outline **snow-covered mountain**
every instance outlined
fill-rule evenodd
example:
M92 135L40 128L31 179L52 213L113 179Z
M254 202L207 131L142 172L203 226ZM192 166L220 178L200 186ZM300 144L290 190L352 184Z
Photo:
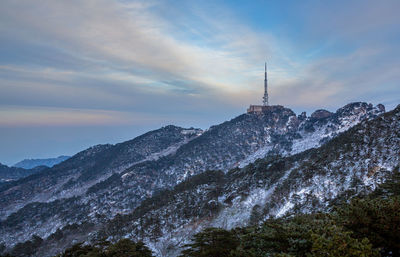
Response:
M0 189L1 200L0 203L0 218L3 219L11 213L16 211L23 207L29 208L28 204L35 202L52 202L56 200L79 196L86 193L87 189L113 175L123 171L127 168L138 163L157 159L170 152L200 134L201 130L195 129L187 130L173 126L168 126L158 130L152 131L129 141L114 145L99 145L92 147L77 154L65 161L53 167L35 175L11 183Z
M308 213L320 211L328 211L335 203L348 200L355 196L369 193L379 184L386 180L395 169L399 169L400 161L400 105L394 110L372 120L365 120L321 146L290 156L271 156L259 160L240 169L233 169L225 174L219 171L210 171L196 176L170 190L165 191L145 201L134 211L128 215L119 216L107 223L95 234L97 238L106 237L114 239L126 237L145 241L158 256L176 256L181 246L189 242L190 237L207 227L221 227L227 229L260 223L270 217L280 217L289 213Z
M186 129L170 126L147 133L130 141L115 145L101 145L90 148L47 170L12 183L0 189L0 212L2 220L0 224L0 239L8 246L27 240L34 234L44 238L62 233L64 239L53 249L60 250L72 243L66 238L72 233L85 239L103 234L111 237L128 236L143 238L163 257L166 250L170 255L186 236L205 226L215 225L229 227L255 222L269 215L282 215L302 203L304 196L313 190L302 185L290 188L290 193L283 198L276 194L288 180L292 182L294 174L308 173L300 168L306 165L301 156L316 153L340 134L363 121L372 120L384 113L384 107L363 103L351 103L333 113L320 109L308 117L304 113L298 116L290 109L280 106L272 106L263 113L245 114L204 131L197 129ZM126 217L133 221L125 225L131 231L113 227L114 223L125 222ZM177 215L168 218L156 208L160 205ZM322 176L315 181L321 182L321 190L325 190L325 180ZM329 168L324 172L332 172L336 162L331 162ZM319 201L316 208L323 208L327 201ZM171 195L164 190L173 188L178 184ZM222 170L222 172L205 172L208 170ZM320 146L317 150L303 151ZM338 194L347 188L337 189ZM168 201L162 196L172 196ZM190 202L186 203L178 199L185 199ZM309 156L310 166L314 163ZM255 161L265 157L265 161ZM269 199L274 199L272 207Z
M23 168L26 169L30 169L34 168L38 166L42 166L53 167L53 166L62 162L71 157L62 155L55 158L35 159L25 159L13 165L13 167Z

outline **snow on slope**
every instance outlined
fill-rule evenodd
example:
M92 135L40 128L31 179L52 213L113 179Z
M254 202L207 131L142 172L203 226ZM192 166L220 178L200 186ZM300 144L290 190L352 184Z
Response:
M364 121L350 132L335 140L317 149L291 157L283 158L280 165L292 164L275 183L269 183L271 174L278 171L273 168L269 169L270 164L265 168L262 161L236 172L243 172L227 182L222 194L218 196L217 203L222 209L213 216L201 216L188 218L169 216L167 220L173 223L173 226L161 226L162 235L155 240L147 237L146 242L159 256L177 256L179 252L178 247L189 242L191 236L207 227L214 226L228 229L248 225L255 210L259 212L261 218L259 222L269 217L280 217L292 212L310 213L320 210L325 211L330 209L331 203L345 194L347 199L372 190L386 178L400 162L400 138L398 132L400 128L400 108L397 115L384 116L371 121ZM174 202L158 211L154 211L153 215L163 217L165 209L174 207L178 203ZM210 191L203 187L198 187L197 191L199 195L206 195ZM350 119L346 126L341 126L342 131L347 131L354 123ZM194 208L202 204L196 202L190 205ZM266 176L266 179L258 179L257 176ZM209 203L215 201L214 199L207 199ZM235 173L227 173L228 178Z
M238 166L241 168L259 159L264 157L273 150L278 150L278 153L284 156L288 156L302 152L312 148L317 148L334 137L356 125L362 120L366 118L371 119L384 112L384 108L381 104L375 107L361 103L353 103L341 108L335 113L330 113L324 110L318 110L301 122L298 126L298 133L297 138L292 139L290 150L284 149L277 149L275 145L270 143L271 140L266 140L266 144L261 147L256 151L245 158L244 160L240 161ZM286 124L288 128L292 126L293 120L297 118L293 115ZM316 114L321 112L325 112L330 114L326 114L321 118L316 118ZM311 131L305 128L311 126L312 127Z
M160 151L154 151L138 161L139 165L127 170L123 171L124 167L132 165L129 158L120 160L119 155L115 156L118 161L119 171L104 173L108 175L115 173L113 179L98 181L104 177L98 176L90 181L100 182L98 188L82 196L74 208L82 215L87 215L86 221L96 221L97 215L107 218L111 218L118 213L128 213L144 199L153 195L154 191L173 186L189 176L196 175L207 169L221 169L225 171L238 163L241 168L246 164L253 163L256 159L265 157L270 151L276 151L280 154L287 156L311 148L319 146L342 131L346 130L364 118L369 118L383 111L364 103L355 103L339 110L335 115L324 112L309 117L296 116L291 110L280 106L271 106L270 112L261 114L244 114L230 121L217 126L192 140L171 144ZM217 219L214 224L229 228L248 223L254 207L266 205L269 199L275 195L277 189L281 187L281 183L267 186L263 187L252 187L239 198L234 198L232 203L234 207L225 209L226 218ZM54 213L52 220L34 229L41 232L40 236L45 237L55 229L63 226L65 221L69 216L59 218L59 213ZM274 211L280 215L292 209L294 205L292 199L296 194L305 195L312 191L305 189L296 191L278 203ZM184 226L183 234L187 235L189 227L195 230L213 221L191 219L178 222L172 226ZM224 197L218 200L210 199L206 202L207 206L224 204ZM80 184L80 177L72 177L73 182L83 190L87 186ZM162 234L174 233L178 231L162 228ZM34 230L24 231L24 235L27 239ZM78 222L80 219L71 219L66 222ZM164 219L163 225L172 221ZM74 188L68 188L69 192L74 193ZM68 196L60 189L60 195ZM146 147L148 141L144 139L143 143ZM184 222L191 225L186 226L180 222ZM60 184L68 184L68 180ZM85 191L77 191L79 195ZM134 153L134 148L128 149ZM61 220L57 224L57 217Z

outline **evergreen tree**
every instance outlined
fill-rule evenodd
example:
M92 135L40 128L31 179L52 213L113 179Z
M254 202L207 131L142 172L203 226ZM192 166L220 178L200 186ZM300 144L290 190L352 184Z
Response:
M141 242L136 243L128 239L122 239L114 244L110 244L109 242L102 240L96 246L90 245L84 245L81 243L76 244L70 248L66 249L63 254L57 256L60 257L153 257L152 252Z
M354 237L361 238L367 237L375 248L381 248L384 254L391 252L397 256L400 256L400 196L383 199L378 198L376 199L355 199L348 205L339 210L339 221L348 229L354 232Z
M334 225L326 228L325 233L321 234L312 234L312 240L313 244L312 246L311 253L307 256L320 257L324 256L335 257L370 257L379 256L379 252L371 247L372 246L367 238L360 240L351 237L351 232L344 231L343 228Z
M184 246L186 249L182 251L181 257L226 257L231 256L231 251L235 250L239 243L238 238L231 232L223 229L217 228L208 228L201 232L195 235L193 239L193 243Z
M153 257L152 253L143 242L139 242L135 243L132 241L128 239L121 239L121 240L114 244L108 247L108 248L105 253L105 257Z

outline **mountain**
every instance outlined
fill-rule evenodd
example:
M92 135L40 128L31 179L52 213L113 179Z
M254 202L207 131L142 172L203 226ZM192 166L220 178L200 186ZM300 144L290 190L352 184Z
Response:
M37 159L25 159L13 165L13 167L28 169L30 169L34 168L38 166L42 166L53 167L53 166L62 162L71 157L69 156L59 156L55 158Z
M204 213L212 214L221 213L222 217L213 219L208 225L236 226L234 220L245 221L242 213L235 214L235 210L242 208L248 212L253 212L253 197L261 204L255 212L261 215L278 215L281 211L265 212L262 206L262 200L280 183L290 177L285 165L294 156L301 156L303 151L322 146L361 121L371 120L384 113L384 107L363 103L351 103L333 113L323 110L318 110L308 117L303 113L298 116L291 110L282 106L272 106L263 113L245 114L204 131L197 129L185 129L173 126L168 126L145 134L130 141L115 145L101 145L90 148L47 170L12 183L0 189L0 213L2 220L0 224L0 240L9 247L15 244L29 239L35 234L43 238L55 237L61 233L67 235L69 230L76 238L86 239L89 232L96 236L98 231L103 231L107 236L112 229L112 223L125 215L131 215L132 211L142 208L147 209L143 204L168 194L165 190L174 188L180 181L181 199L191 198L189 206L177 203L178 208L164 209L176 213L179 220L173 218L159 219L151 213L143 212L154 220L145 220L156 233L149 233L148 228L142 226L143 232L138 233L162 256L167 241L160 239L169 233L176 233L176 237L170 236L168 242L175 243L188 231L186 224L193 224L193 217L206 217ZM251 174L254 160L266 157L286 161L279 162L269 170ZM224 182L213 182L211 174L205 170L223 170L218 173ZM60 251L73 241L64 237L63 244L58 244ZM219 190L230 193L217 199L209 198L220 194ZM196 178L199 180L186 190L185 184ZM190 225L193 232L208 224L198 226ZM223 213L236 218L225 221ZM126 230L120 229L111 237L120 235ZM221 202L233 207L221 209ZM164 198L160 198L155 205L164 204ZM202 184L208 174L212 180ZM169 226L176 228L181 227L183 232L173 230ZM241 199L250 203L243 207ZM149 240L157 238L161 245ZM291 202L283 210L291 208ZM138 224L144 224L139 216ZM274 187L268 187L268 183L273 183ZM127 228L131 228L133 224L127 224ZM200 207L195 204L200 200ZM163 213L156 213L163 218ZM202 224L198 219L195 223Z
M160 193L146 200L130 214L118 216L103 226L92 239L106 237L114 239L128 237L137 240L144 240L158 256L176 256L180 247L187 243L190 237L207 227L219 227L227 229L257 224L271 217L281 217L289 213L311 213L321 211L329 211L336 204L373 191L377 185L385 181L394 171L399 169L400 161L400 104L396 109L372 120L365 120L321 146L288 157L272 156L259 160L240 169L233 169L225 174L219 171L209 171L193 177L169 190Z
M59 199L72 198L85 193L87 189L113 175L123 171L134 164L146 161L155 160L167 154L173 153L179 146L187 142L197 136L202 131L197 129L185 129L172 126L168 126L157 130L149 132L132 140L122 143L114 145L96 145L77 154L65 161L53 167L42 172L14 182L0 189L1 200L0 203L0 218L3 219L13 212L33 202L51 202Z
M9 167L0 163L0 185L6 182L14 181L19 179L36 173L46 168L47 167L41 166L36 167L33 169L28 169L13 167Z

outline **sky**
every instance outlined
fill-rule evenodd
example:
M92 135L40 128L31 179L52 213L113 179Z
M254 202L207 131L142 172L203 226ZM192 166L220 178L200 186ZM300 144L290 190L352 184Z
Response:
M233 118L245 112L249 104L260 104L263 93L264 64L267 60L270 104L280 104L299 113L306 110L309 115L316 109L335 110L350 102L361 101L374 104L383 103L388 111L400 103L400 20L398 16L400 1L395 0L291 1L257 1L123 0L1 0L0 5L0 162L9 166L25 158L44 158L74 154L96 144L116 143L131 139L145 132L171 124L186 127L206 128Z

